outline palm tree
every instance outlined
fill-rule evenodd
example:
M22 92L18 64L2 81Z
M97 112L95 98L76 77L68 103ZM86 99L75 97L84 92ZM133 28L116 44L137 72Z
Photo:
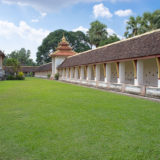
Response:
M91 26L88 32L87 33L91 44L96 46L97 47L99 46L101 41L105 39L106 39L108 34L106 28L107 30L107 26L98 21L95 21L90 24Z
M135 36L139 34L140 32L139 27L140 29L141 22L141 18L142 17L138 16L136 18L132 16L128 19L130 20L127 22L126 32L124 34L125 37L127 38Z
M145 12L142 17L138 16L136 18L132 16L130 17L128 23L127 21L126 33L125 31L124 35L126 38L135 36L136 35L140 34L156 29L160 28L160 10L157 10L152 13L148 12Z

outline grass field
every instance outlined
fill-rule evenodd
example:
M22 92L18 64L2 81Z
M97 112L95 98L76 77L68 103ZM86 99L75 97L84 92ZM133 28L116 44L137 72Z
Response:
M160 103L115 94L78 86L52 81L33 78L29 78L24 81L6 81L0 82L0 160L160 160Z

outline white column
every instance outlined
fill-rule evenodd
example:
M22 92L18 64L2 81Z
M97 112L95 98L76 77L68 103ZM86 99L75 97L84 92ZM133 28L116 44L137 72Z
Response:
M124 62L120 62L119 65L119 83L125 83L125 63Z
M51 77L54 78L55 72L55 58L52 58L52 73Z
M99 81L100 79L100 64L97 64L95 70L95 75L96 73L95 77L95 81Z
M70 68L70 79L74 78L73 77L73 68Z
M2 56L0 56L0 69L2 69Z
M137 63L137 80L136 85L143 85L143 61L142 60L138 60Z
M62 70L62 79L64 79L64 67Z
M107 64L106 65L106 76L105 81L106 83L110 83L111 81L111 64L109 63Z
M84 78L84 66L81 66L80 71L80 80L83 80Z
M160 79L158 79L158 88L160 88Z
M91 70L92 68L91 67L93 66L89 65L87 68L87 80L91 80Z
M156 87L160 88L160 57L157 57L156 60L158 72L158 78L157 76L158 80L158 86Z
M75 67L75 78L77 81L78 77L78 67Z
M67 67L66 72L66 79L70 78L69 77L69 69Z

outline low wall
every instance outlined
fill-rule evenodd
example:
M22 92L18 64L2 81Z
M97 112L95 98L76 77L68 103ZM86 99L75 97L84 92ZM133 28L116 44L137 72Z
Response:
M110 83L106 83L103 81L86 80L72 79L68 79L60 78L60 80L68 82L80 84L90 86L99 87L97 88L102 88L110 90L116 90L114 91L129 93L138 95L151 97L160 98L160 88L153 87L137 86L132 85L128 84L124 84Z
M46 78L44 79L48 78L48 75L51 75L51 71L47 71L43 72L35 72L35 77L40 78Z

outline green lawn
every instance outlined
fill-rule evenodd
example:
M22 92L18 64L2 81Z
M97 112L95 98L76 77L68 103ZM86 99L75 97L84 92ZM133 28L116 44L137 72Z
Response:
M33 78L29 78L24 81L6 81L0 82L0 160L160 160L160 103L119 95L113 93L109 93L93 89L52 81Z

